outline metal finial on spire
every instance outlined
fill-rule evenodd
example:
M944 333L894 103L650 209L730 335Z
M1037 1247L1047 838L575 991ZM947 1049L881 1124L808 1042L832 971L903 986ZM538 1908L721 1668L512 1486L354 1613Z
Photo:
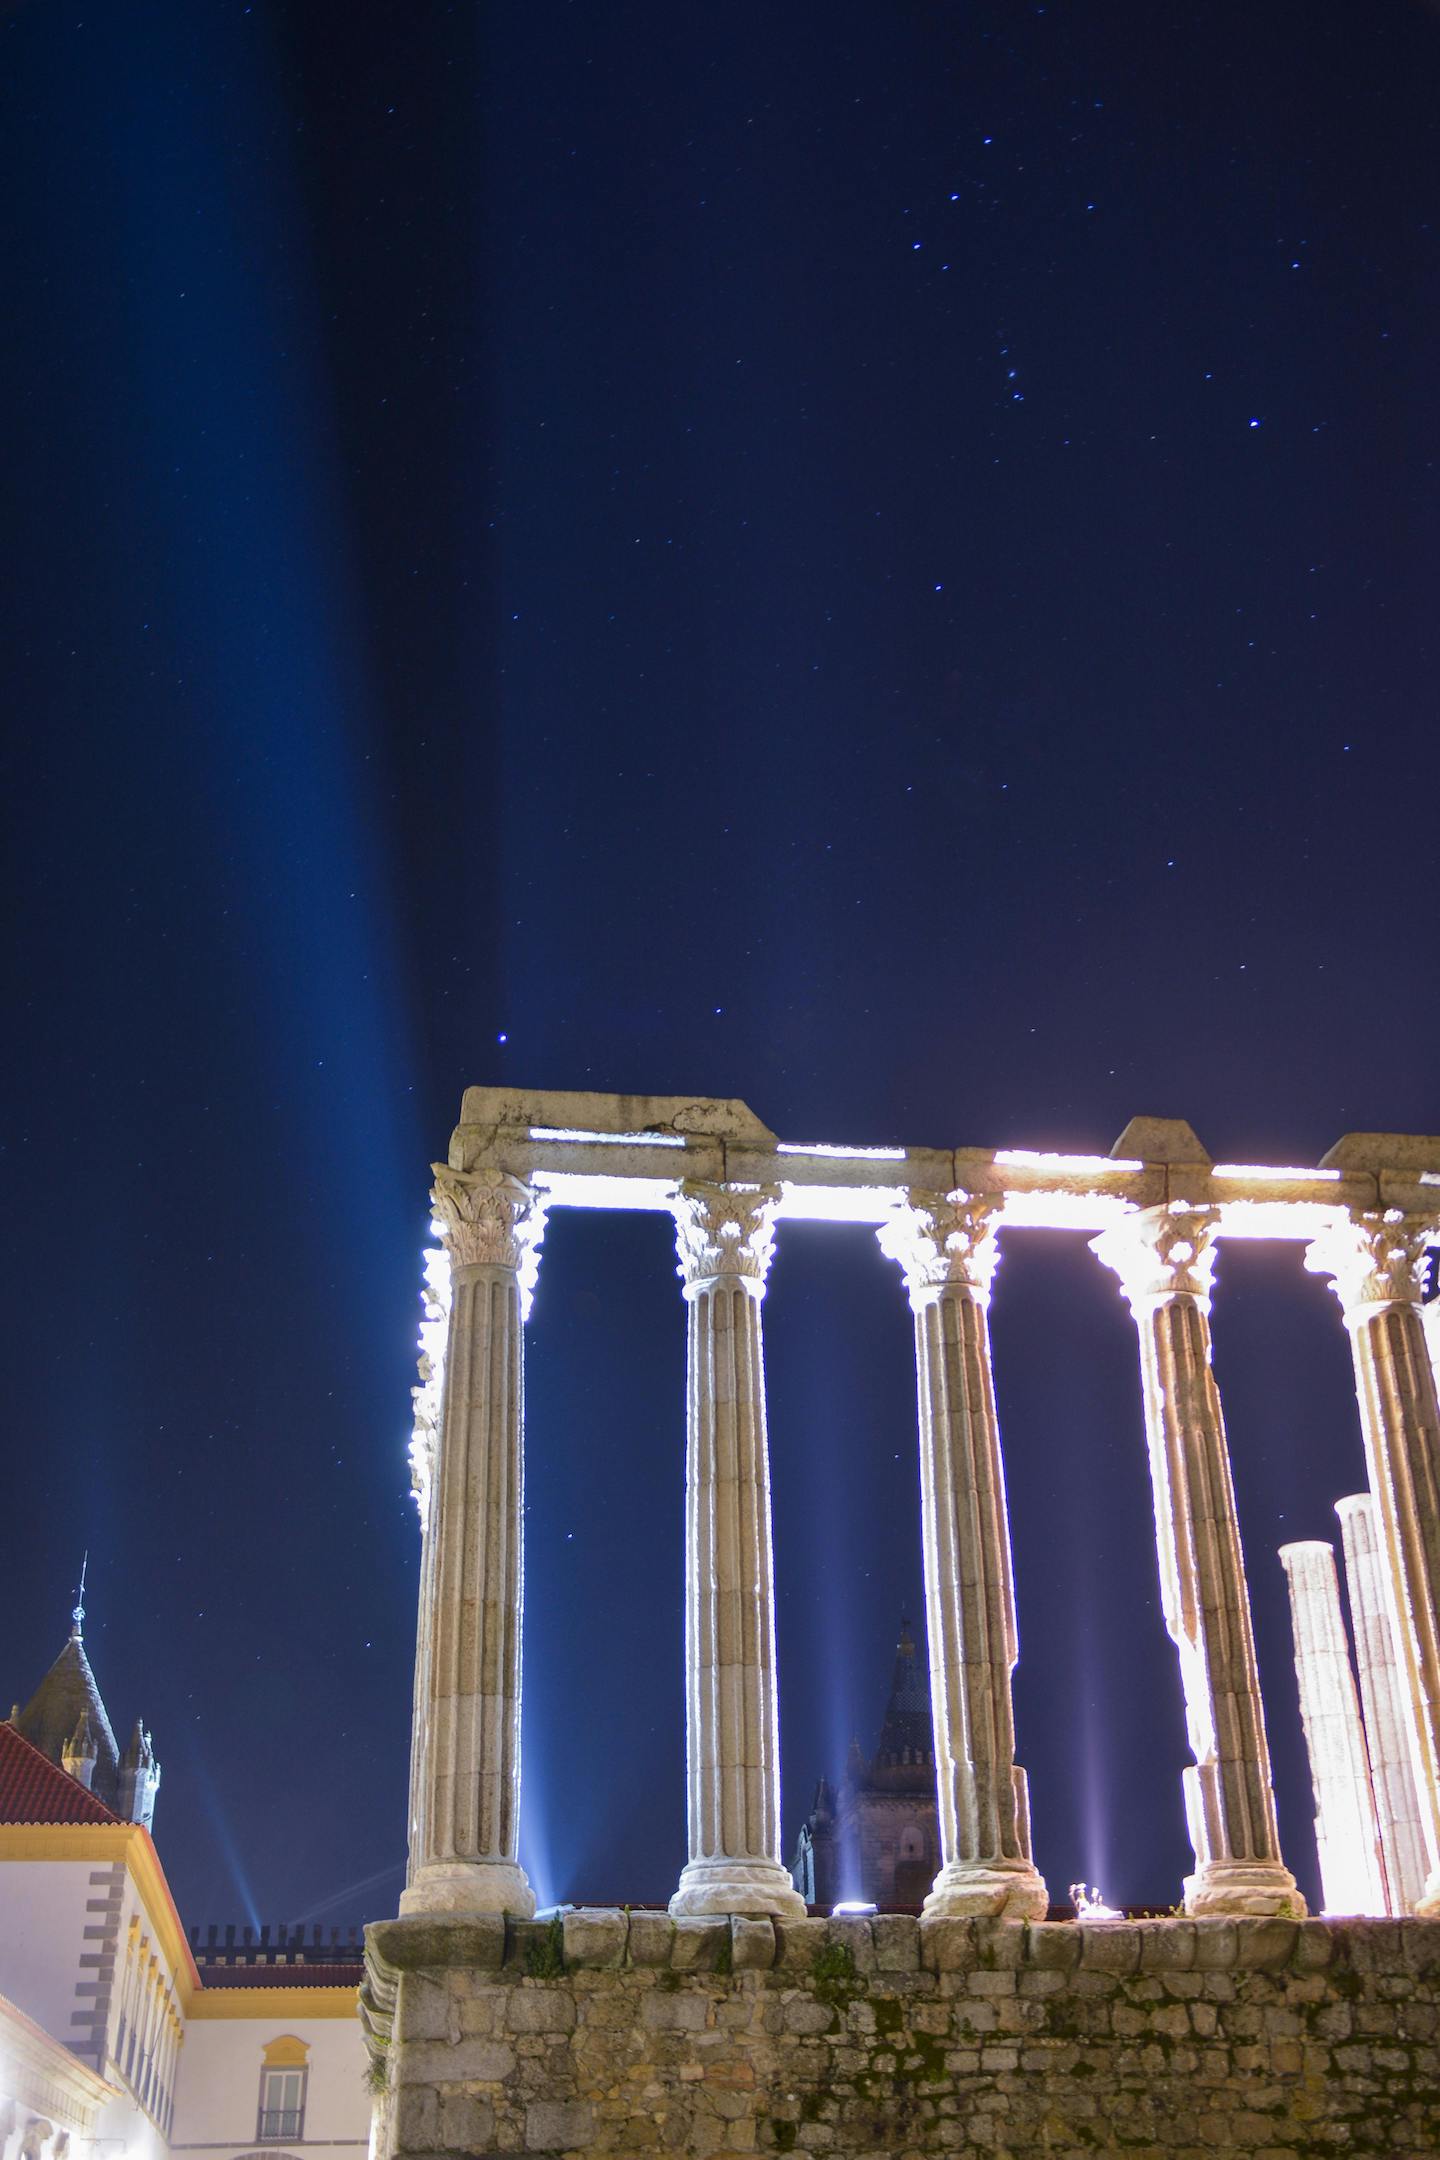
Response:
M77 1595L77 1602L72 1611L72 1637L77 1640L81 1639L83 1631L83 1622L85 1615L84 1598L86 1575L88 1567L88 1547L82 1559L82 1568Z

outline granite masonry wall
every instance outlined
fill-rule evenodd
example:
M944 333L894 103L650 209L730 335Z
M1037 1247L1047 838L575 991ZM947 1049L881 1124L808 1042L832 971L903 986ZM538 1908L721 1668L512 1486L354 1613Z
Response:
M372 2043L380 2160L502 2155L797 2154L868 2160L971 2154L995 2160L1118 2152L1188 2160L1230 2153L1272 2160L1319 2154L1406 2156L1440 2153L1440 1921L1237 1920L1017 1924L880 1918L798 1922L680 1920L652 1911L577 1910L552 1924L411 1917L372 1926L362 2014Z

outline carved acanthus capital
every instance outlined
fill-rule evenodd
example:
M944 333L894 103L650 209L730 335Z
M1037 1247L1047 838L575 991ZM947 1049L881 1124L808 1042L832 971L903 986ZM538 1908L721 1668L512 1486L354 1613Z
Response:
M512 1270L517 1273L522 1315L527 1317L539 1266L539 1250L544 1231L548 1195L492 1167L464 1173L436 1163L432 1199L436 1228L454 1266L484 1265Z
M779 1187L752 1185L714 1185L688 1180L679 1187L673 1203L677 1237L678 1270L688 1297L715 1279L734 1279L748 1284L760 1296L774 1252L774 1214L780 1198Z
M488 1265L519 1270L543 1236L546 1196L492 1166L465 1174L436 1163L432 1202L440 1237L455 1266Z
M1306 1250L1305 1265L1308 1270L1328 1276L1347 1318L1367 1307L1399 1303L1419 1303L1423 1294L1426 1248L1440 1237L1440 1219L1393 1210L1359 1211L1338 1217Z
M1213 1240L1219 1217L1218 1209L1177 1203L1144 1209L1122 1218L1090 1241L1091 1249L1119 1278L1124 1295L1137 1313L1155 1301L1190 1296L1208 1313L1216 1256Z
M987 1306L999 1256L998 1235L1004 1200L995 1195L976 1195L959 1188L946 1193L911 1190L906 1201L876 1232L882 1251L902 1267L912 1307L918 1310L945 1287L960 1287Z

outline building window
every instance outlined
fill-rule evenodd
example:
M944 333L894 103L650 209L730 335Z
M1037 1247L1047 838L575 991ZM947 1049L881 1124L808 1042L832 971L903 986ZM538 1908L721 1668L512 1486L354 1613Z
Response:
M260 2082L257 2133L257 2142L287 2142L303 2140L309 2047L295 2036L282 2036L264 2046Z

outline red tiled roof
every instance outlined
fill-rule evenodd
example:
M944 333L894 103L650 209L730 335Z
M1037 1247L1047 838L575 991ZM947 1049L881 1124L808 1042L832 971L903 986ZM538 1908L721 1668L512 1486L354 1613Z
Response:
M7 1723L0 1723L0 1824L111 1824L121 1820L108 1807Z

